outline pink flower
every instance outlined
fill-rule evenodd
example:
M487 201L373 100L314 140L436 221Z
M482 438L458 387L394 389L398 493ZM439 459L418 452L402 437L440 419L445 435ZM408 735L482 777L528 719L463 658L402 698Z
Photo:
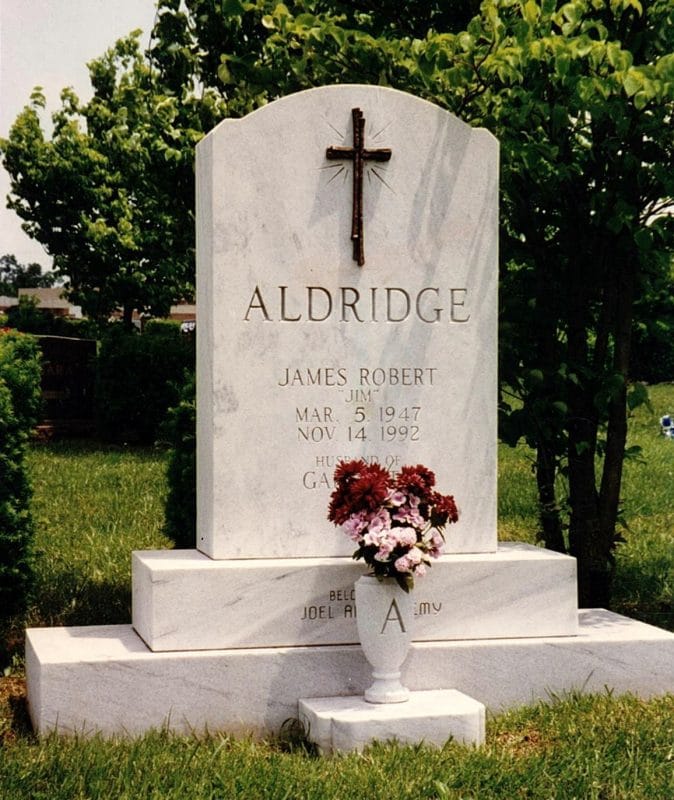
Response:
M410 504L401 507L394 513L393 518L395 521L402 522L417 528L423 528L426 522L426 521L418 510L418 498L411 496L410 499Z
M431 537L429 543L428 552L431 557L436 558L440 556L444 545L444 540L441 534L436 531Z
M367 526L368 516L367 512L362 511L351 515L343 524L345 533L354 541L358 541L362 532Z
M392 552L394 548L394 545L389 538L387 538L380 542L378 551L375 555L374 558L379 561L383 562L388 561Z
M409 558L409 553L398 558L394 563L395 568L398 572L403 573L412 573L414 565L411 562Z
M379 547L381 538L380 533L376 532L368 531L362 536L363 542L366 546L374 546Z
M393 535L394 533L398 544L409 547L414 547L417 542L417 534L416 530L410 527L400 527L392 530Z
M398 490L391 490L387 498L387 502L396 507L402 506L407 500L407 496L402 492Z
M427 570L426 565L423 563L419 563L414 569L414 575L418 577L422 577L426 574Z
M390 529L391 527L391 518L389 512L385 509L380 509L380 510L371 515L368 524L368 528L371 533L377 534Z
M432 559L440 555L444 545L443 531L447 523L457 522L458 512L453 497L434 491L435 474L422 465L402 467L397 475L378 464L361 460L340 461L335 471L335 488L330 499L328 518L337 525L343 525L344 532L359 546L353 557L363 558L378 577L394 577L403 590L408 591L413 587L413 577L424 575Z

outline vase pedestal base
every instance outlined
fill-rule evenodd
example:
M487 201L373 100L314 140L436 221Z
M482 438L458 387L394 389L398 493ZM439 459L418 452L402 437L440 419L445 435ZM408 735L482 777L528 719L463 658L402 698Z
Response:
M408 702L375 704L365 701L364 696L311 698L299 700L299 716L309 739L324 753L359 751L375 740L381 741L396 740L404 744L426 743L442 747L450 738L466 744L482 745L485 738L485 706L467 695L455 690L410 691Z
M400 679L401 673L398 671L390 674L373 672L372 677L375 679L372 685L365 691L363 696L365 701L372 704L386 704L391 703L396 704L409 701L410 693L408 689L401 684Z

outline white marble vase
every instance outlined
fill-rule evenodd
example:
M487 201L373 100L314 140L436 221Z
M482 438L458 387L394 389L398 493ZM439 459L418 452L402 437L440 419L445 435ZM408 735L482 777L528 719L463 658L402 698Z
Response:
M414 603L412 594L402 590L393 578L378 579L367 574L355 582L355 599L357 610L357 626L362 649L372 668L373 684L364 692L364 700L373 703L399 703L409 700L409 690L400 683L400 669L407 655L412 638L412 627L414 615Z

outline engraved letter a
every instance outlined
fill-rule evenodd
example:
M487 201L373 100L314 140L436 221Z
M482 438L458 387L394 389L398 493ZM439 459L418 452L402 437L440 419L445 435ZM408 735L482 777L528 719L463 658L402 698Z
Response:
M406 632L401 613L399 609L395 597L391 603L383 626L380 635L384 633L387 625L391 621L396 620L400 626L401 632L406 634Z

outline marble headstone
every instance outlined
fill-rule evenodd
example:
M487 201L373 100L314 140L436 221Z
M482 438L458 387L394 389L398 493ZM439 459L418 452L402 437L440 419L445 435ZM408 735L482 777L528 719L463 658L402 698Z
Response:
M448 530L446 552L491 552L496 550L496 359L498 143L487 131L473 128L432 104L390 88L333 85L288 96L239 120L224 120L197 147L198 291L198 549L215 559L339 556L351 553L353 545L326 518L334 468L339 459L363 457L391 468L421 462L436 472L439 490L456 496L462 519ZM327 158L328 147L354 148L353 110L358 108L364 118L363 145L368 151L391 150L387 161L364 157L362 181L363 265L357 263L351 235L354 209L354 158Z

